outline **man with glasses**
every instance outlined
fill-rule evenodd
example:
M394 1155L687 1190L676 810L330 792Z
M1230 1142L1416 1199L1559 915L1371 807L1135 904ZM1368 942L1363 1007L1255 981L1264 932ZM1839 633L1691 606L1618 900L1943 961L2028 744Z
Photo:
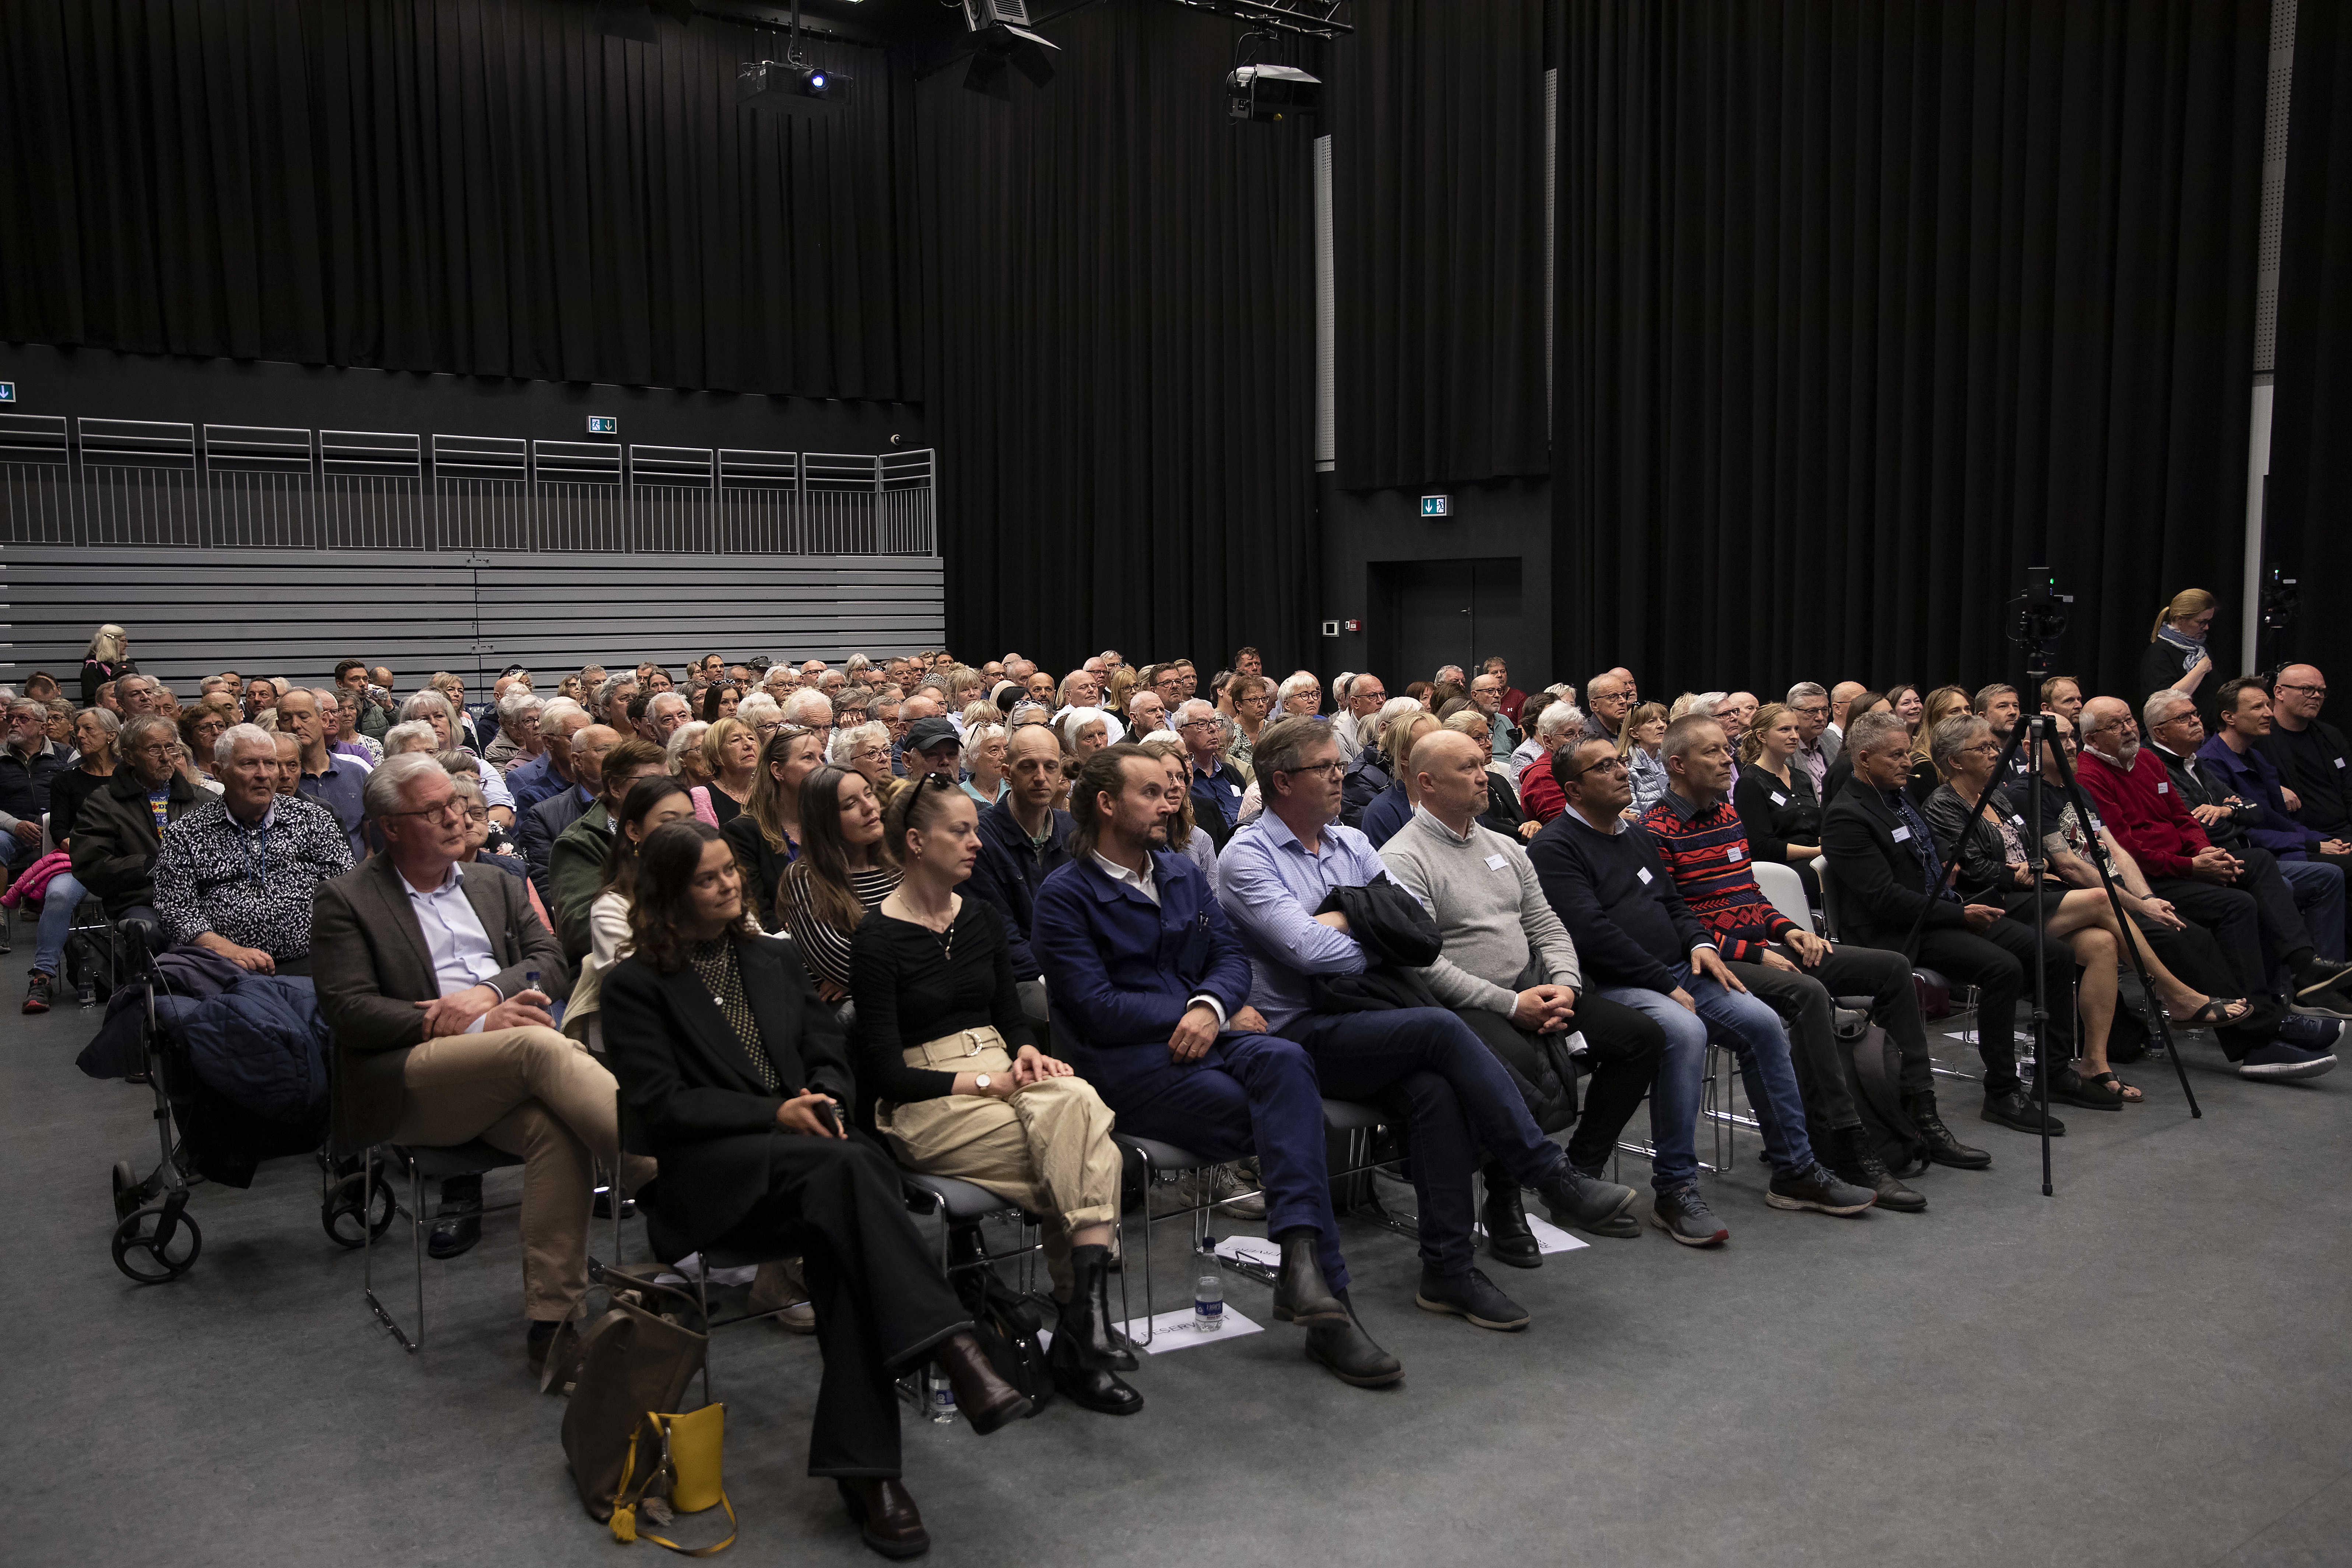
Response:
M169 942L204 947L249 972L285 974L310 973L313 899L320 884L350 872L354 858L350 837L328 805L279 790L279 747L289 737L241 723L224 731L215 743L215 766L225 794L193 806L164 833L152 870L153 905ZM279 710L300 698L311 730L318 730L314 694L299 689L284 694Z
M152 868L165 829L204 797L180 765L184 749L173 723L150 713L124 721L120 735L121 763L112 777L84 802L77 817L70 848L74 875L89 892L103 900L109 919L142 918L154 925Z
M557 1328L573 1314L586 1292L586 1247L594 1162L621 1168L625 1186L639 1185L650 1163L618 1152L615 1080L594 1058L553 1028L548 1004L569 994L572 977L552 937L532 912L521 882L491 866L459 861L467 839L462 800L449 776L430 756L395 755L370 775L365 803L386 847L361 868L318 889L312 960L318 996L339 1052L338 1133L350 1144L457 1145L479 1139L524 1159L520 1226L528 1325L525 1349L535 1374L546 1359ZM480 1239L479 1177L445 1184L429 1249L442 1258L467 1251Z
M2291 811L2300 824L2328 837L2352 840L2352 747L2339 730L2320 718L2328 691L2324 675L2312 664L2291 664L2280 670L2273 687L2273 723L2261 745L2282 776Z
M1828 692L1818 683L1801 680L1791 687L1787 693L1786 707L1798 719L1800 743L1794 761L1811 778L1817 801L1822 798L1832 752L1824 747L1822 740L1829 725L1831 707Z
M690 721L689 704L684 695L673 689L664 689L656 692L646 699L644 737L665 747L672 736ZM544 732L544 718L541 721L542 737Z
M1524 706L1528 694L1510 684L1507 661L1502 656L1488 656L1481 665L1482 673L1493 674L1502 683L1496 709L1517 728L1520 723Z
M1367 672L1346 675L1335 683L1335 695L1341 707L1332 724L1332 734L1347 762L1355 762L1369 741L1364 731L1365 723L1388 701L1384 683L1379 676Z
M637 737L618 740L604 755L599 765L601 796L557 837L549 855L549 886L552 896L544 900L567 958L574 962L591 950L588 910L601 888L614 826L630 788L641 778L663 774L668 770L664 749Z
M1265 809L1219 850L1215 876L1217 901L1249 957L1253 974L1249 1000L1273 1034L1300 1045L1314 1062L1324 1095L1348 1100L1403 1099L1408 1113L1423 1267L1416 1304L1495 1331L1521 1329L1530 1317L1475 1268L1472 1178L1490 1160L1501 1178L1538 1193L1557 1222L1622 1235L1635 1194L1577 1170L1538 1128L1500 1062L1459 1016L1435 1005L1331 1012L1329 986L1382 967L1373 931L1359 933L1351 921L1412 919L1416 938L1434 937L1434 923L1412 894L1391 878L1364 834L1336 823L1343 766L1325 721L1295 717L1270 723L1260 737L1258 780ZM1393 968L1370 984L1410 978Z
M1613 746L1618 742L1626 718L1635 702L1632 682L1612 671L1591 678L1586 689L1587 710L1581 730L1583 738L1604 741Z
M1246 785L1238 769L1223 756L1223 721L1212 704L1199 698L1184 700L1176 710L1175 731L1185 742L1195 820L1221 851L1234 831Z
M1508 683L1501 673L1488 671L1481 674L1471 682L1469 691L1471 701L1487 720L1493 755L1508 756L1518 743L1518 731L1512 721L1500 710L1500 701Z
M7 701L5 748L0 750L0 864L12 872L38 859L42 839L42 816L48 809L52 782L63 770L64 753L48 737L48 712L42 701L20 696Z
M1190 695L1185 666L1178 661L1169 661L1151 667L1149 688L1159 696L1166 710L1171 713Z
M593 721L586 710L570 699L559 697L548 700L541 714L540 728L545 749L540 757L514 768L505 778L518 823L523 820L535 805L562 794L575 783L572 752L574 738Z
M817 737L820 754L824 754L828 750L835 723L830 701L820 692L804 686L791 694L783 705L785 721L800 727Z

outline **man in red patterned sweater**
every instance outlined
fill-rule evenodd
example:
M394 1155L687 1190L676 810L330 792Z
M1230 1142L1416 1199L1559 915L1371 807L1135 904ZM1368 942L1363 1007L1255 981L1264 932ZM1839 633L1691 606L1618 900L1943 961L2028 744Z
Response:
M1928 1049L1909 963L1895 952L1831 943L1785 916L1765 897L1755 878L1745 827L1730 801L1733 757L1724 729L1710 717L1688 716L1669 726L1660 752L1668 773L1669 792L1643 820L1686 907L1708 929L1731 972L1791 1026L1792 1054L1809 1120L1830 1129L1822 1153L1839 1176L1878 1192L1878 1206L1902 1212L1923 1212L1927 1201L1891 1174L1872 1148L1854 1103L1843 1047L1836 1036L1832 996L1868 994L1874 1016L1899 1047L1903 1092L1933 1094Z

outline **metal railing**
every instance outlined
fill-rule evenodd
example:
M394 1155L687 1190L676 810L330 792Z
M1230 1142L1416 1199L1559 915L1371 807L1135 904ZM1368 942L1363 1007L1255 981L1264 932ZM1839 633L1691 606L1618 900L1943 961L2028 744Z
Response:
M849 455L492 437L0 415L0 543L165 549L478 550L561 552L935 555L935 454L929 449Z

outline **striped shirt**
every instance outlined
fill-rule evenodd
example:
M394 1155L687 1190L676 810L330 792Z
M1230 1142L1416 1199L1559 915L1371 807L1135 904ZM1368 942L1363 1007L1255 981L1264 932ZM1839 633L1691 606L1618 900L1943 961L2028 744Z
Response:
M853 929L837 926L820 916L805 899L803 879L789 873L782 879L777 900L786 928L814 979L821 984L828 980L846 993L851 986ZM876 909L898 886L903 875L896 866L849 871L848 886L868 912Z
M1708 929L1727 961L1759 963L1765 947L1796 927L1765 898L1752 873L1750 855L1742 821L1727 796L1704 808L1670 790L1642 819L1659 854L1689 910Z

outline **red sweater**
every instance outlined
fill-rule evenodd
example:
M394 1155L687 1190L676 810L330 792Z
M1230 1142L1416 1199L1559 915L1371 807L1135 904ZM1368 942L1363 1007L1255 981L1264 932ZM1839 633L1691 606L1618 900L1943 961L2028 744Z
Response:
M2077 755L2077 776L2109 829L2148 876L2186 877L2192 857L2210 847L2210 840L2171 784L2167 767L2153 750L2144 744L2127 773L2085 747Z

